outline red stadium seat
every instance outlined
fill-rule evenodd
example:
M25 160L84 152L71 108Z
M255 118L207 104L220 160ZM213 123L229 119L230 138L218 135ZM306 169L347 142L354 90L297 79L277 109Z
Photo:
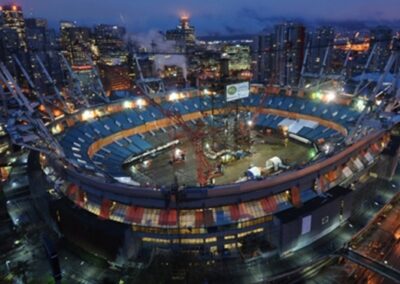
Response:
M103 201L100 210L100 217L104 219L108 219L110 215L111 211L112 201L108 199L103 199Z
M160 210L159 220L158 221L159 225L160 225L164 226L169 225L168 222L168 210Z
M126 212L125 220L128 222L130 222L140 224L142 220L144 212L144 208L140 207L133 206L129 206Z
M240 202L239 207L240 218L252 218L252 216L249 212L248 208L247 208L245 203L241 203Z
M173 226L177 224L177 210L175 209L171 209L169 210L168 211L168 225Z
M230 208L230 214L232 221L238 221L240 219L241 215L239 211L239 206L236 204L229 206Z
M300 189L296 186L291 188L291 199L293 206L298 207L302 206L301 205Z
M70 184L67 188L67 195L72 197L73 196L75 195L79 188L76 184Z
M262 206L265 212L270 213L274 212L276 210L277 206L277 204L275 199L272 195L271 197L266 198L261 201Z
M203 211L196 211L195 214L195 227L200 227L204 226L204 218Z
M76 198L75 202L78 206L83 207L84 207L85 199L85 192L81 190L80 191L78 187L78 191L76 195Z

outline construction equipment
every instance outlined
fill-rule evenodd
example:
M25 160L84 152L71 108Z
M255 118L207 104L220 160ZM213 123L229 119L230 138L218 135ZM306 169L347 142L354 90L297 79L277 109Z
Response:
M141 70L139 60L136 55L135 58L140 78L139 76L138 84L150 104L155 107L166 117L173 121L175 125L181 128L193 146L195 152L197 163L197 181L200 186L204 186L207 185L212 174L213 168L207 159L204 153L203 146L203 139L206 135L204 132L198 129L194 129L189 126L180 113L172 110L163 108L160 104L156 102L154 98L149 94L149 88L146 84L146 82L152 82L156 80L145 79Z

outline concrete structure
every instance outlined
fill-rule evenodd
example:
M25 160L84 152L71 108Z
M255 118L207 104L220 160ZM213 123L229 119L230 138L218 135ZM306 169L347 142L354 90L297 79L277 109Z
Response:
M182 16L180 19L180 24L175 28L177 29L168 30L166 33L166 39L168 40L175 41L176 45L177 51L186 52L190 50L194 47L196 39L195 32L195 28L192 26L190 26L189 19L190 18L186 16Z
M67 238L86 247L95 248L96 252L111 258L116 257L119 249L129 243L132 250L132 258L137 254L148 253L155 249L187 251L205 256L219 257L257 251L260 247L249 244L268 243L268 253L282 254L299 249L322 237L341 224L350 216L353 191L348 189L362 177L366 177L370 169L377 161L381 152L388 143L388 134L384 131L373 132L351 146L337 149L335 155L322 156L315 161L298 168L290 168L282 173L267 178L217 186L202 187L190 186L177 189L163 185L159 186L148 183L141 185L124 184L119 181L124 172L119 169L124 160L132 155L131 148L139 154L151 150L149 134L173 126L173 121L163 118L152 109L136 102L130 103L116 103L77 113L56 123L63 129L60 139L65 148L68 159L75 166L66 166L57 159L41 159L42 168L51 173L49 178L58 180L56 189L63 198L51 202L55 219ZM256 127L267 128L278 131L278 123L288 117L316 121L319 126L313 129L305 125L295 134L313 141L332 135L347 134L346 126L357 117L358 113L344 106L315 103L306 107L307 99L288 98L277 96L265 101L266 108L255 123ZM182 111L184 120L197 120L211 111L211 98L192 96L173 102L174 107ZM242 101L240 107L251 112L258 106L260 97L255 94ZM329 117L321 118L315 113L330 107ZM222 104L213 110L216 116L224 108ZM338 110L348 115L339 117L333 116ZM167 101L160 100L161 105L170 105ZM97 134L104 137L98 140L93 140ZM96 113L104 115L94 121ZM97 130L89 130L94 122ZM140 175L132 177L140 183ZM102 171L95 165L103 165ZM136 121L134 128L129 122Z

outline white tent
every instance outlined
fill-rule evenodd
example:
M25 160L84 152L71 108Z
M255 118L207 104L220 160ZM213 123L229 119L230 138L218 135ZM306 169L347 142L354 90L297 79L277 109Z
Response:
M261 176L261 171L259 167L252 167L247 170L247 176L250 178L257 178Z
M275 171L279 170L280 166L281 168L283 164L280 158L276 156L266 161L266 168L267 170L272 169Z

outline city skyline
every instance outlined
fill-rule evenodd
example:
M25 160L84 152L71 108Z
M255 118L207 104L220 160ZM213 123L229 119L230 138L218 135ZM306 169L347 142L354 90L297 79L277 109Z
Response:
M147 1L143 3L132 3L122 0L116 0L111 4L104 0L96 1L96 8L92 9L94 2L90 0L80 1L74 0L70 1L62 0L55 2L44 0L32 1L20 0L16 1L0 1L1 5L12 3L23 6L25 17L41 17L46 18L51 26L57 28L60 21L65 20L77 21L79 25L89 26L104 23L126 26L130 33L141 33L151 30L162 30L176 25L178 17L184 14L189 15L193 24L196 28L199 35L224 34L235 34L256 33L262 30L267 29L284 20L294 20L303 22L307 25L318 25L329 24L339 26L361 28L369 26L382 24L400 27L400 19L396 14L398 3L394 0L378 1L374 0L366 1L357 0L350 3L343 0L333 2L323 1L317 5L308 0L301 3L292 0L263 2L258 0L243 4L238 1L230 1L224 0L216 2L208 1L199 2L171 1L163 7L162 1L156 0ZM91 14L86 13L90 8Z
M397 283L400 278L400 33L397 0L319 0L257 0L149 1L107 0L0 0L0 236L0 283L121 283L289 283Z

